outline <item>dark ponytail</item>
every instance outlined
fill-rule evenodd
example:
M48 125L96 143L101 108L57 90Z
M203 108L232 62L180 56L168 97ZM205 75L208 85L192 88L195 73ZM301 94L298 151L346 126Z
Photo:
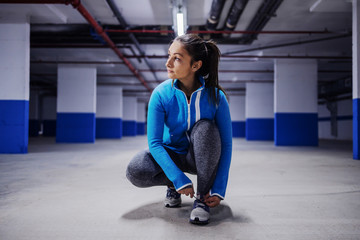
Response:
M213 104L218 105L219 103L219 91L221 90L226 94L222 87L219 85L218 72L218 67L221 53L216 44L211 40L205 41L197 35L193 34L188 34L179 36L173 41L178 41L182 43L189 54L192 58L191 65L195 62L201 60L202 64L201 68L196 72L196 77L203 76L205 80L205 87L209 89L210 93L210 100Z

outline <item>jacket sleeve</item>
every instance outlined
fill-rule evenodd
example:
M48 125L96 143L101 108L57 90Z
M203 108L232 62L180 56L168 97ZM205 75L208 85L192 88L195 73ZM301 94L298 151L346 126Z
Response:
M157 90L155 89L150 99L148 109L147 131L148 139L148 143L150 152L156 161L163 170L168 179L173 182L174 186L176 190L180 190L192 184L191 180L179 169L170 157L166 150L164 149L163 142L164 124L166 115L164 105L162 101L161 96Z
M225 194L227 185L231 160L232 150L232 126L229 108L229 106L224 93L220 91L220 101L216 113L215 117L215 121L218 127L220 133L221 141L221 154L216 176L212 187L210 193L211 197L215 195L223 199L225 198Z

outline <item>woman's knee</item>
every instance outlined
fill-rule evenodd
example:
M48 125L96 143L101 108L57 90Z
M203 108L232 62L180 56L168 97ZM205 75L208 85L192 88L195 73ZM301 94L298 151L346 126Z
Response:
M221 143L220 138L220 134L218 128L214 122L206 119L202 119L197 122L194 126L191 133L191 138L192 142L200 140L206 141L210 141L216 145Z
M129 181L134 185L138 187L142 187L144 179L144 175L146 175L144 171L144 164L142 164L142 163L145 157L146 159L147 152L145 151L141 151L143 152L140 152L136 155L134 157L129 163L126 170L126 176Z

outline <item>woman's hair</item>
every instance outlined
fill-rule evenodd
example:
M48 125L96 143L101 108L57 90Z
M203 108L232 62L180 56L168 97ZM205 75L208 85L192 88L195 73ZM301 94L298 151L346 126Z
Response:
M202 64L201 68L196 71L195 75L196 77L203 76L205 80L205 87L210 90L210 101L217 105L219 102L219 91L222 90L226 94L222 87L219 85L218 74L218 68L220 57L220 51L214 41L210 40L205 42L202 38L195 34L186 34L176 37L174 41L178 41L182 43L184 47L192 58L191 65L195 62L201 60Z

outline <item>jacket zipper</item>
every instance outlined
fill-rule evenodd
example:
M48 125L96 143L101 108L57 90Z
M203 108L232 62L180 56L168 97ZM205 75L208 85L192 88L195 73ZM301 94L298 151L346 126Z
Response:
M187 132L190 128L190 106L192 97L195 92L201 91L201 89L199 89L195 91L191 94L189 102L188 103L187 98L185 92L184 93L181 89L175 88L184 94L186 103L187 103L188 109L188 114L187 123L188 125L186 133L187 138L190 143L190 137L188 136L188 132Z
M190 114L191 110L190 112L190 107L192 96L196 91L191 94L189 102L188 103L186 95L182 90L178 89L179 90L184 94L185 98L188 108L188 112L187 121L188 125L187 130L191 129L190 128Z
M190 128L190 111L191 113L190 108L191 100L194 93L197 92L201 91L203 89L199 89L195 91L191 94L189 102L188 103L187 98L185 92L184 93L181 89L175 88L180 91L184 94L186 103L187 103L188 109L188 116L187 121L188 125L187 130L191 129Z

